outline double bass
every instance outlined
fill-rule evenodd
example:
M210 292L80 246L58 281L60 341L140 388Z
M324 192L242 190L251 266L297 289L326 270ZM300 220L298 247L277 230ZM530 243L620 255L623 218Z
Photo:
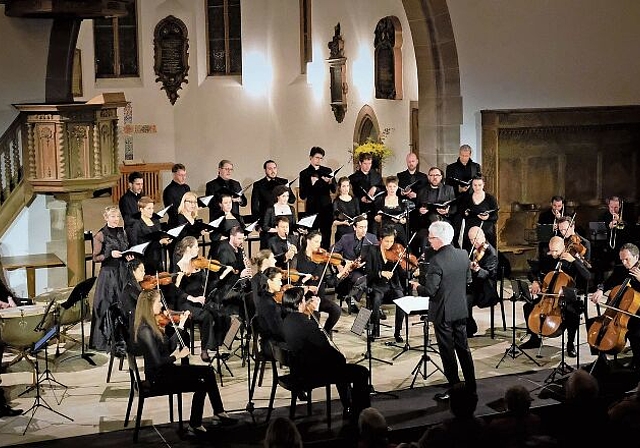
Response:
M587 339L590 346L602 352L614 354L621 352L625 345L629 319L635 316L636 312L640 309L640 292L634 290L630 285L632 277L628 276L622 284L613 288L605 305L606 309L604 313L594 319L588 331ZM640 263L636 263L634 267L638 267Z
M538 303L534 306L528 318L528 327L534 333L546 337L556 337L562 334L564 330L560 291L565 287L573 287L575 284L573 278L561 270L561 262L559 262L555 270L546 274L542 283L542 297Z

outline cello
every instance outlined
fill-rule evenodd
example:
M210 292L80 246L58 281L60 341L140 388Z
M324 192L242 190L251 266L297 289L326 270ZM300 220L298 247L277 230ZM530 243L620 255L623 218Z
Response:
M602 352L614 354L621 352L625 345L629 319L635 316L636 312L640 309L640 292L634 290L630 285L632 279L629 275L622 284L613 288L605 305L606 311L596 318L595 318L588 331L587 339L590 346ZM638 267L640 263L636 263L634 267Z
M573 278L561 270L561 261L559 261L555 270L546 274L542 283L542 297L538 303L534 306L528 318L528 327L534 333L546 337L558 337L564 330L564 325L562 316L561 297L560 293L563 287L573 287L575 284Z

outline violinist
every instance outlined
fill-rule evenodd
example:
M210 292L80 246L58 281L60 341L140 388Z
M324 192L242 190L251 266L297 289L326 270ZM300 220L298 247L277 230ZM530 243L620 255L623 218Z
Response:
M334 247L334 253L342 255L346 262L344 266L337 266L339 281L336 287L336 294L347 298L347 303L350 308L350 313L356 313L359 311L356 304L367 287L365 270L366 264L363 265L368 250L377 244L377 239L374 234L368 232L368 219L364 216L360 215L355 218L352 226L353 232L343 235L336 243ZM355 267L355 262L358 267Z
M329 247L333 219L331 194L336 192L336 181L330 168L321 165L326 153L323 148L315 146L311 148L309 155L310 165L299 173L299 198L305 200L305 210L307 215L318 214L315 223L315 228L320 230L322 234L325 249Z
M640 292L640 251L637 246L631 243L626 243L620 248L619 255L622 265L616 265L612 273L602 284L598 285L597 289L589 299L594 303L602 302L605 291L611 291L615 286L622 285L628 277L630 280L629 287L635 291L636 298ZM632 317L628 319L626 337L628 340L633 354L632 361L626 366L640 373L640 319Z
M380 314L383 301L390 301L404 296L402 285L407 274L400 266L389 259L388 253L395 242L396 233L394 227L386 227L382 229L380 243L378 250L368 250L366 256L367 284L371 291L368 299L368 303L372 310L371 321L373 325L372 337L380 337L380 319L387 317ZM405 313L396 305L395 316L394 337L397 343L404 342L401 331Z
M532 295L544 294L543 287L543 278L554 271L561 271L570 277L583 292L583 288L591 278L591 274L584 264L565 249L565 241L560 237L556 236L551 238L547 255L540 260L537 266L533 264L531 274L533 279L530 290ZM582 307L567 303L561 306L562 319L567 332L566 354L570 357L576 357L575 340L580 320L579 312ZM540 347L541 343L540 336L528 327L527 332L531 334L531 338L520 346L524 349ZM536 297L533 303L524 303L523 308L525 322L529 322L529 316L540 298Z
M135 258L127 263L127 281L118 299L118 305L125 319L125 323L127 332L124 336L127 343L130 340L129 333L133 328L135 311L137 299L142 289L140 285L145 276L145 267L143 263L140 259Z
M319 321L319 312L326 312L328 316L324 324L324 329L329 335L341 316L341 310L338 304L326 296L325 292L327 279L326 274L331 267L326 264L331 264L332 260L329 259L329 253L321 249L321 244L323 236L317 231L312 231L303 238L303 246L294 259L294 267L300 272L311 274L316 279L307 281L310 288L320 299L319 310L315 314Z
M282 269L288 269L291 261L298 252L299 246L298 240L298 235L294 234L290 234L290 225L289 218L285 216L278 216L275 221L275 225L276 233L268 239L267 247L274 255L276 259L276 266Z
M268 249L261 249L258 253L252 260L252 261L256 268L254 274L251 279L251 291L254 304L257 311L257 304L259 299L258 294L266 285L266 277L264 273L268 268L276 266L276 261L272 251Z
M273 267L269 267L261 274L265 279L265 284L257 291L256 315L259 331L262 338L263 346L263 350L270 354L270 346L268 341L273 341L280 342L284 341L283 324L283 313L281 304L277 302L274 296L281 291L283 282L282 277L282 272L279 268Z
M558 235L564 239L566 249L571 254L582 261L584 265L588 268L590 267L589 262L591 258L591 244L589 240L576 233L575 228L575 220L571 217L565 216L557 219L557 227ZM586 289L586 285L583 285L582 289Z
M161 288L165 294L167 301L172 308L178 310L189 310L194 321L200 327L201 351L201 359L205 362L212 362L208 351L217 349L222 342L230 325L230 319L220 307L210 306L205 306L206 297L210 296L214 288L213 282L206 279L210 271L197 268L192 261L197 258L199 251L197 238L191 236L187 236L178 242L174 256L177 274L176 282ZM225 273L230 270L225 268Z
M293 287L284 292L282 305L286 313L283 325L283 332L287 346L293 353L296 361L291 368L291 376L300 377L311 383L317 380L322 382L329 380L337 386L343 408L343 418L348 418L354 423L358 421L358 417L361 411L370 406L370 389L368 385L369 370L362 365L348 363L343 355L332 342L328 336L306 312L308 305L303 288Z
M484 308L495 305L499 299L497 288L498 255L496 249L487 242L484 233L480 227L475 226L469 229L468 237L473 244L470 256L470 266L472 277L472 281L468 288L467 295L469 315L467 319L467 337L473 337L477 331L478 327L473 317L472 312L473 306Z
M154 200L147 196L142 196L137 204L140 215L140 219L134 219L129 234L130 244L133 246L149 241L150 243L144 252L143 259L145 266L145 271L150 275L164 270L166 265L165 258L166 251L162 249L167 246L172 240L166 237L163 238L150 240L149 236L153 235L162 230L162 226L159 219L154 213Z
M162 328L157 325L155 316L161 312L162 306L159 290L149 290L141 293L137 301L134 329L134 338L144 357L144 368L146 380L158 387L178 393L183 392L194 392L191 405L191 411L188 431L195 435L201 435L207 431L202 425L202 417L205 398L208 395L215 416L223 424L232 424L237 422L226 413L215 378L215 373L210 366L187 364L176 365L174 361L188 357L190 348L178 346L175 339L167 337ZM187 316L183 315L178 327L183 327Z
M387 226L392 226L396 232L396 241L405 247L407 243L407 235L405 228L408 218L397 194L398 188L398 178L395 176L387 176L385 179L385 192L387 193L375 199L375 208L378 213L374 216L374 220L380 229Z

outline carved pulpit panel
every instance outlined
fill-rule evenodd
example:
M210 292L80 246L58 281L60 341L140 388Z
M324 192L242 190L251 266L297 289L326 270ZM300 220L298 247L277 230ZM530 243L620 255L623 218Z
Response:
M155 82L161 82L172 105L174 104L179 96L176 92L182 88L182 83L188 83L187 77L189 69L188 60L188 33L185 24L179 19L173 16L168 16L157 24L154 33L154 44L155 62L154 67L157 77Z

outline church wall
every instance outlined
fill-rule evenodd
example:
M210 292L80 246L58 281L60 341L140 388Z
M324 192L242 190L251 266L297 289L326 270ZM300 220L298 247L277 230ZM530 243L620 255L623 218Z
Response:
M448 0L459 59L464 120L461 130L461 142L470 144L475 149L481 145L481 123L480 111L484 109L570 107L638 104L640 100L640 57L638 59L640 3L634 0L617 0L610 2L595 0L495 0L478 2L474 0ZM474 159L481 159L480 155L474 153Z

